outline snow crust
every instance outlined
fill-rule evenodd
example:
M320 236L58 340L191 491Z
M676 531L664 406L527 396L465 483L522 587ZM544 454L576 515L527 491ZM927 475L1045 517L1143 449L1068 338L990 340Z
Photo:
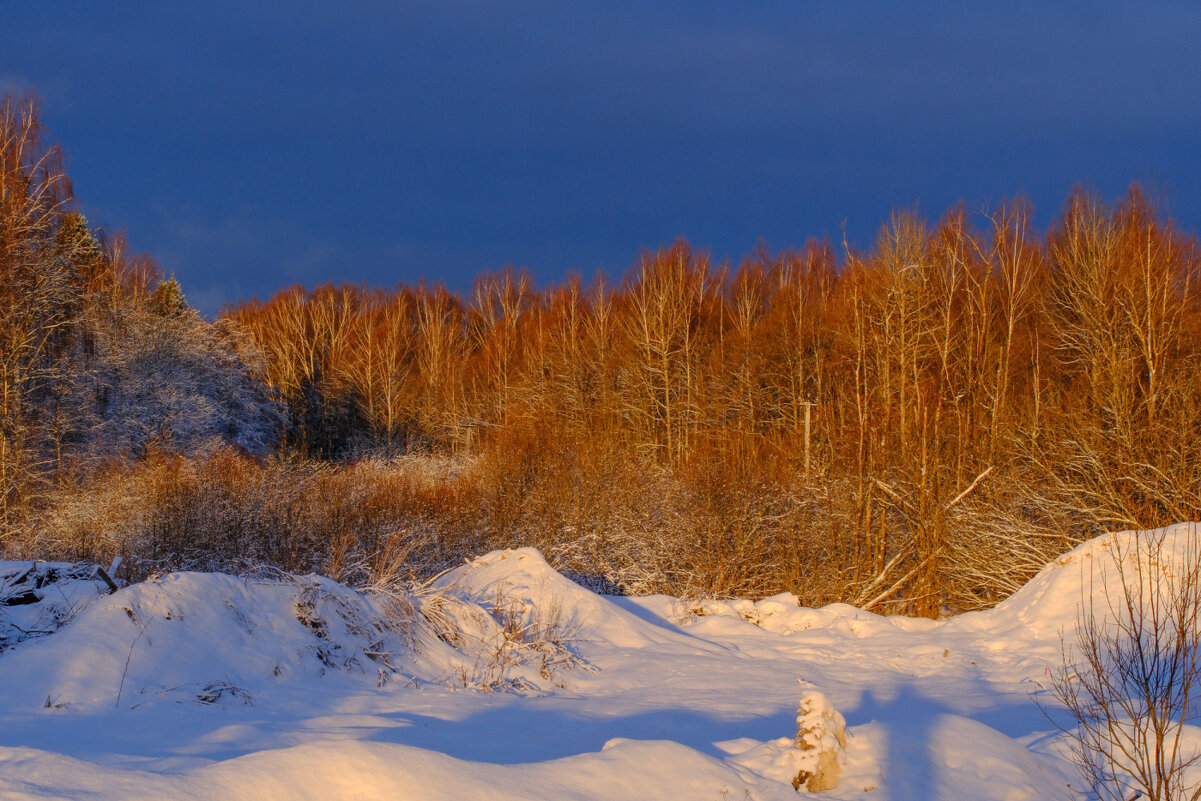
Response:
M834 799L1083 799L1055 732L1032 700L1043 697L1047 668L1058 663L1061 636L1074 630L1084 588L1112 578L1112 553L1132 536L1118 533L1087 542L1044 568L1024 589L993 609L937 622L875 615L843 605L806 610L792 597L700 603L665 597L621 598L596 595L560 575L532 548L495 552L461 566L418 597L360 593L324 578L180 573L104 595L99 581L72 577L39 589L40 603L0 607L0 717L0 798L691 799L795 799L797 709L804 693L817 694L847 725L838 786L816 795ZM1184 524L1165 531L1165 573L1184 555L1190 528ZM31 563L0 563L0 576L16 574Z

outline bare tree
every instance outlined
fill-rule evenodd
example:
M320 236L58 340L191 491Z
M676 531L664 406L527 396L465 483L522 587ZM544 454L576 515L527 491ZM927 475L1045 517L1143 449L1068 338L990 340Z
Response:
M1192 523L1184 533L1178 528L1133 534L1129 540L1110 538L1112 563L1104 559L1086 587L1075 635L1065 639L1062 648L1063 663L1051 676L1051 694L1069 713L1066 725L1055 718L1053 709L1044 706L1044 712L1067 736L1072 760L1091 791L1106 801L1127 801L1134 798L1161 801L1201 799L1201 786L1187 786L1184 775L1201 757L1184 739L1184 724L1196 711L1196 696L1201 687L1201 661L1198 657L1201 605L1201 542Z
M11 510L22 500L32 480L44 471L31 426L36 392L53 381L57 366L57 354L74 315L71 264L55 246L58 223L70 201L70 186L62 167L61 149L46 140L35 99L0 98L0 527L8 522Z

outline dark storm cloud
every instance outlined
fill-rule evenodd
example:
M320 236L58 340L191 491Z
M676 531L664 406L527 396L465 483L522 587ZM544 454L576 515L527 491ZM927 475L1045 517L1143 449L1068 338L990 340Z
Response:
M387 284L425 277L463 287L478 270L526 264L544 281L559 280L569 269L623 271L640 249L683 236L721 256L739 256L763 239L775 246L799 245L809 236L848 236L865 245L891 208L917 203L931 215L960 200L976 206L1018 192L1030 195L1045 222L1077 181L1113 197L1133 178L1162 187L1186 227L1201 219L1201 158L1198 154L1201 9L1196 3L1112 4L655 3L445 2L432 3L27 4L0 26L0 79L11 88L38 87L52 131L67 147L78 192L92 218L127 227L135 244L151 251L205 307L292 283L345 280Z

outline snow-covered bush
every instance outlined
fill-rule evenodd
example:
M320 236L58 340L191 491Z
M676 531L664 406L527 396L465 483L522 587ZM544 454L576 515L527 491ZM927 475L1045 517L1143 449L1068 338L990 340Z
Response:
M192 309L163 301L157 306L130 305L117 311L98 312L95 328L95 377L101 401L101 427L95 445L105 452L143 456L154 449L191 454L225 442L251 454L266 454L275 443L282 420L282 406L267 387L261 356L248 336L232 321L206 322Z
M798 772L793 780L793 787L798 790L803 786L811 792L833 789L837 785L845 759L846 735L846 721L824 694L815 690L808 690L802 694L798 708L795 746L801 753Z
M465 593L453 585L428 586L418 593L421 617L437 638L461 652L463 656L445 676L447 685L488 692L514 692L520 694L541 694L547 687L566 688L566 674L578 672L595 673L597 669L577 653L579 626L565 618L560 601L552 597L539 604L531 604L507 595L503 585L482 596L471 592Z

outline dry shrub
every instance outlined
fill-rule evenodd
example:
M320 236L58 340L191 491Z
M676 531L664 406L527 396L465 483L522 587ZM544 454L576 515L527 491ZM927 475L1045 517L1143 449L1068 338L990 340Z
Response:
M16 540L9 553L47 558L85 558L101 561L122 554L132 577L167 569L201 569L240 570L265 563L290 572L321 572L355 584L376 583L396 574L432 572L457 562L474 536L476 521L470 513L475 492L470 476L449 459L429 458L386 461L367 460L338 468L327 463L292 460L261 461L224 449L197 458L161 457L125 467L114 467L83 487L62 494Z
M1180 547L1168 537L1181 535L1168 531L1138 532L1126 543L1114 539L1096 579L1083 585L1076 630L1062 642L1062 663L1049 673L1049 694L1066 712L1066 720L1055 714L1060 710L1047 704L1042 709L1066 737L1067 755L1094 796L1109 801L1142 798L1154 801L1201 798L1193 773L1201 757L1185 726L1196 718L1198 692L1201 687L1201 630L1197 627L1201 608L1201 546L1195 526L1189 525L1182 554L1172 552Z
M713 596L764 596L790 589L813 603L839 599L830 570L820 570L830 545L814 534L821 510L815 493L760 471L732 469L722 456L693 460L673 470L586 442L557 443L543 439L509 437L480 459L478 477L488 503L480 547L536 546L557 568L593 586L631 594L662 593Z
M538 427L515 427L494 433L474 456L415 456L340 464L300 459L255 460L228 449L193 458L158 456L133 465L110 467L77 487L60 491L51 503L10 539L9 556L106 560L123 555L132 577L170 568L240 570L265 563L293 573L319 572L359 586L428 576L492 549L529 545L539 548L556 568L599 590L632 594L664 593L692 597L763 597L788 590L812 607L840 600L888 612L914 611L913 577L921 562L907 518L878 491L874 503L861 482L817 473L808 478L786 454L697 447L691 456L668 466L601 439L573 437ZM989 606L1016 590L1047 561L1113 520L1080 500L1081 481L1057 486L1036 464L1010 465L942 517L939 609L944 613ZM1195 479L1186 472L1143 498L1182 498Z

